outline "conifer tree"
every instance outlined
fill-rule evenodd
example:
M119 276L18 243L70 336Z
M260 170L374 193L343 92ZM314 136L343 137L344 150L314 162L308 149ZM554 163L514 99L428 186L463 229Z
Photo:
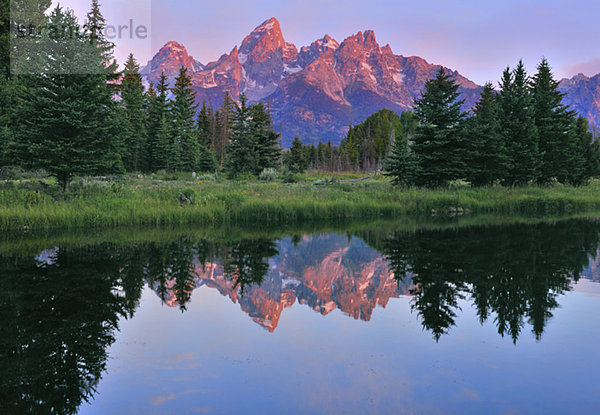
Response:
M571 139L576 145L574 150L575 152L574 158L579 161L578 164L574 165L572 170L568 176L569 183L576 185L584 184L592 177L598 177L600 174L600 141L594 141L593 135L590 130L588 121L583 117L578 117L570 132Z
M309 168L312 169L316 169L318 165L319 160L318 157L318 150L316 146L314 144L310 144L309 147L308 154L309 152Z
M158 131L160 123L164 118L163 113L159 110L158 95L153 83L150 83L149 87L145 94L145 104L147 132L147 149L146 154L148 170L153 172L165 167L163 162L166 149L159 149L160 145Z
M10 0L0 0L0 82L2 82L2 77L8 77L10 72Z
M308 166L308 162L304 153L303 149L303 145L301 141L296 135L292 142L290 149L285 156L284 164L287 169L294 173L300 173L305 172Z
M399 137L393 143L391 152L387 159L384 167L386 175L393 178L393 183L397 185L408 186L412 186L417 182L420 172L420 165L419 160L413 149L413 145L410 138Z
M155 90L153 83L151 84L146 96L147 125L148 149L147 153L149 166L150 171L166 170L170 172L173 168L173 161L175 157L173 153L175 149L172 143L172 136L169 129L168 114L169 103L167 98L168 86L166 75L162 72Z
M41 42L51 59L45 59L43 76L29 76L24 104L20 108L19 118L22 123L18 140L21 160L27 168L44 168L57 179L64 190L74 174L92 174L119 171L122 166L115 147L116 126L115 121L116 110L111 91L107 85L107 75L102 55L98 49L88 47L89 39L81 34L81 30L72 12L56 7L50 15L50 24L71 32L63 34L73 40L67 46L46 35ZM64 74L64 67L86 68L87 74Z
M497 95L491 83L486 83L474 110L474 115L466 123L466 134L471 148L467 179L475 186L492 184L496 181L502 179L509 165L500 122L500 109L497 99Z
M538 66L537 71L531 81L531 91L534 117L539 139L539 149L541 160L538 181L547 182L556 177L560 182L565 183L570 175L583 161L577 157L578 153L575 148L578 144L573 139L573 135L569 133L575 120L575 112L561 103L565 94L558 90L559 82L554 79L548 61L544 58Z
M460 108L464 101L459 100L458 85L441 67L435 79L428 80L421 98L415 100L414 111L420 123L416 129L413 149L420 164L419 184L433 187L446 185L449 181L465 177L467 167L465 162L468 158L468 150L462 127L465 115Z
M104 17L101 12L98 0L92 0L91 8L87 15L87 22L84 26L86 37L95 51L100 53L104 66L104 70L107 75L109 83L108 86L113 89L115 93L118 92L118 85L117 81L119 77L117 60L114 57L114 51L115 45L105 37L106 22Z
M350 128L347 135L348 138L352 137L352 141L356 143L359 154L358 159L360 160L361 168L366 171L378 168L378 162L386 157L391 150L391 146L396 136L402 129L401 116L388 109L382 109L366 118L363 122L356 126Z
M147 166L146 153L147 144L146 141L146 124L144 108L144 88L142 82L142 78L139 72L139 66L131 53L125 64L123 80L120 87L121 97L121 102L124 108L125 114L124 136L125 152L123 159L124 167L129 171L135 171L146 170Z
M325 155L324 159L326 163L327 167L326 168L330 170L333 170L333 166L334 152L331 143L330 139L326 144L325 151Z
M225 162L224 166L231 178L242 173L260 174L263 169L276 167L280 154L277 142L279 135L271 130L271 118L262 103L247 106L247 98L243 93L240 97L240 104L237 108L233 125L231 138L227 149Z
M11 146L15 124L14 113L16 105L16 95L15 86L13 80L7 78L5 74L0 73L0 169L11 164L11 158L9 152Z
M198 171L205 172L214 172L218 167L218 163L215 156L214 151L209 147L201 147L200 149L198 163Z
M340 150L341 152L343 169L357 171L360 167L360 152L359 147L354 135L352 126L350 126L348 135L344 138L340 144Z
M52 4L52 0L0 0L0 73L5 73L8 77L25 69L23 73L38 73L31 64L34 62L38 63L35 55L43 53L43 48L37 49L35 42L39 41L42 32L47 29L48 19L46 13ZM13 36L18 32L19 42L10 43L16 40ZM21 42L24 38L26 42ZM11 54L13 59L11 63Z
M254 137L250 134L249 125L250 110L247 104L247 98L243 93L240 97L240 104L237 108L233 125L231 140L227 148L227 154L224 167L231 178L243 173L256 173L258 164L256 155L253 150L255 147Z
M238 108L228 92L226 91L224 96L222 105L215 115L215 135L214 133L215 140L213 147L218 161L220 165L223 165L226 156L226 152L233 132L233 128L236 118L236 108Z
M198 115L198 134L199 150L200 152L198 169L205 172L214 171L217 167L217 160L212 145L213 141L214 121L213 113L211 108L206 106L204 101L202 107Z
M505 182L510 185L523 184L538 178L539 174L539 167L541 159L538 146L538 135L534 117L534 113L531 95L528 86L528 78L522 61L520 61L516 68L512 71L507 67L504 72L500 84L500 93L498 97L501 110L501 123L510 166L505 177Z
M207 106L205 100L198 114L198 140L201 147L210 147L212 144L212 110Z
M272 130L271 126L272 124L270 115L266 110L262 102L258 102L250 107L249 133L254 137L256 149L255 149L257 160L257 169L255 173L259 175L262 170L269 168L275 168L279 165L280 151L278 143L279 135Z
M323 170L325 165L325 147L326 147L324 143L320 141L317 145L317 165L313 167L318 170Z
M170 114L171 102L167 96L169 89L166 73L162 72L157 87L157 119L158 124L156 129L157 133L156 141L157 143L156 156L156 160L160 162L160 169L164 169L168 171L173 171L177 166L179 154L178 151L178 146L173 137L171 130Z
M176 79L175 84L172 90L174 97L171 108L171 116L173 123L172 131L174 139L174 143L177 147L179 151L179 162L177 167L184 171L193 171L198 168L199 154L198 132L196 127L195 118L197 106L195 103L195 95L191 85L191 80L187 73L187 68L182 66Z

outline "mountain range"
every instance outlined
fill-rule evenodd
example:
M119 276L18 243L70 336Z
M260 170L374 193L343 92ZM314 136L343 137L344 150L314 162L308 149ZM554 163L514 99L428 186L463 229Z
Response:
M433 77L440 67L417 56L395 55L389 45L380 46L373 31L359 32L339 42L327 35L300 49L285 40L279 22L273 17L257 27L237 46L214 62L203 64L195 60L182 44L172 41L166 43L141 71L148 82L156 82L163 71L172 82L182 65L188 69L198 104L204 102L216 109L220 106L227 91L235 100L241 93L246 94L250 103L260 101L267 103L272 115L275 130L281 133L284 147L288 147L296 134L306 144L329 141L338 144L350 125L360 123L369 115L385 107L399 113L411 108L414 99L419 96L427 80ZM578 74L574 78L561 80L561 90L566 93L565 101L594 125L600 124L600 75L590 78ZM482 88L456 71L443 67L459 83L465 110L472 108L478 98Z

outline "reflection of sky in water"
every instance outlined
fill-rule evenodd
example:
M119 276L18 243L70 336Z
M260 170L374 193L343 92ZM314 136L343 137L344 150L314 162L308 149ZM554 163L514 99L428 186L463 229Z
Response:
M58 248L55 248L51 249L47 249L42 251L36 258L37 262L42 266L47 265L53 265L58 251Z
M600 289L597 253L600 242L600 222L569 221L562 223L487 228L425 229L414 232L367 230L344 234L327 233L309 236L243 238L217 242L199 235L175 235L143 242L71 244L48 241L0 259L0 277L3 317L0 371L0 408L6 402L24 413L27 405L54 405L60 413L79 406L88 385L98 386L91 403L80 405L82 414L181 413L591 413L600 405L595 389L600 368L593 357L600 335L598 316ZM120 316L135 311L133 319L121 321L120 332L110 329ZM400 284L393 277L407 275ZM577 284L571 278L583 275Z
M255 323L228 298L205 286L195 290L186 312L162 306L155 293L146 287L135 318L121 323L121 331L109 352L111 356L94 402L80 407L83 414L130 413L481 413L593 413L600 403L596 388L600 380L600 366L594 357L600 340L600 320L594 318L600 307L600 285L582 279L569 294L559 297L561 307L557 309L540 343L529 330L524 330L515 346L509 337L500 337L492 319L480 326L474 307L469 300L458 302L462 309L450 334L436 343L410 310L410 297L391 299L386 308L375 308L370 323L353 319L336 310L324 317L298 302L283 313L276 331L270 334Z

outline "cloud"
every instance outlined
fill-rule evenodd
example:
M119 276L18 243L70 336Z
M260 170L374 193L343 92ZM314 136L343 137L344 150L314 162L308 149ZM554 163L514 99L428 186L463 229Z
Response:
M155 406L160 406L169 401L174 400L176 398L175 394L171 393L168 395L161 395L152 397L152 405Z
M169 362L176 362L176 363L189 361L193 359L194 357L193 353L191 352L181 352L183 353L175 354L170 356L165 359Z
M466 398L472 401L479 401L480 399L478 392L472 389L464 387L462 387L462 395Z

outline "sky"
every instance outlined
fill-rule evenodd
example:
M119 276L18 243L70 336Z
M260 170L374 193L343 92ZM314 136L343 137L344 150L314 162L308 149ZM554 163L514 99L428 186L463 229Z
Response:
M120 63L132 51L140 63L145 64L164 43L173 39L185 45L190 55L205 64L228 52L259 24L271 17L279 19L285 39L300 48L327 34L340 42L357 31L374 30L380 46L390 43L393 53L405 56L417 55L432 63L446 65L479 84L489 81L497 82L505 66L513 66L522 58L530 72L534 72L538 62L545 56L550 62L557 78L569 77L581 72L587 75L600 74L600 26L597 22L600 9L599 0L412 0L244 0L101 0L102 9L107 21L116 27L126 25L132 19L136 28L141 25L148 29L148 36L143 39L129 37L126 29L117 40L116 56ZM73 9L79 17L84 17L91 0L62 0L59 4Z

